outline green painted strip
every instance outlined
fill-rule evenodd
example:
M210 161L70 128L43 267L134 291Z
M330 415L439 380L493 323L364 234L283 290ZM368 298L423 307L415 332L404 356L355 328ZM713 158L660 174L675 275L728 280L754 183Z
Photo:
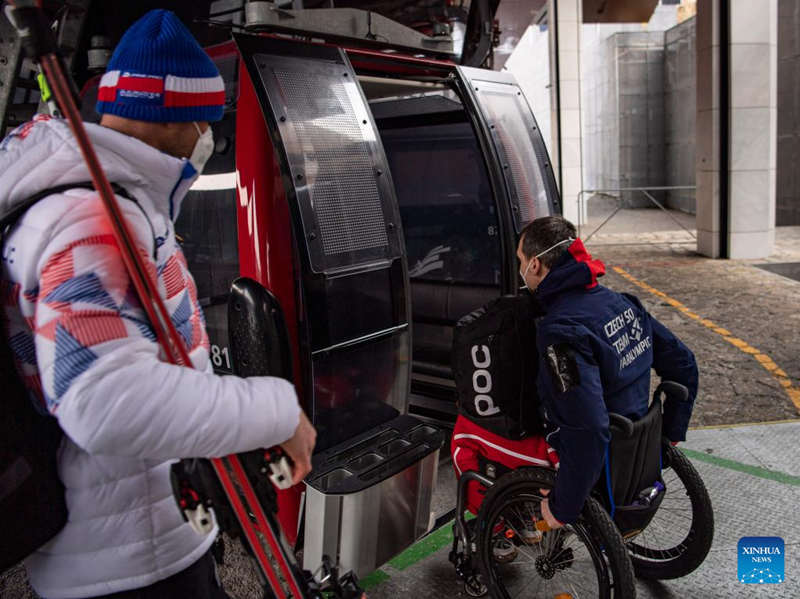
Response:
M359 580L359 584L364 591L368 590L390 579L390 575L379 569L364 577Z
M443 526L438 530L425 537L388 562L394 568L398 570L403 570L418 562L447 545L452 543L453 537L450 523Z
M800 477L792 475L779 471L751 465L693 450L683 448L679 449L687 456L693 459L704 462L724 468L744 473L757 477L778 482L784 484L794 486L800 486Z

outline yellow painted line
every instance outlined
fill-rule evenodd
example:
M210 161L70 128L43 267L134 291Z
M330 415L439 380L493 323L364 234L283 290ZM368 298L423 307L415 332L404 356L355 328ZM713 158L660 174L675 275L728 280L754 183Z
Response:
M799 412L800 410L800 388L794 385L784 370L778 367L771 357L752 346L745 341L736 337L729 331L721 327L709 319L698 314L679 301L670 297L646 283L636 278L622 268L614 266L613 270L632 283L654 295L663 298L666 303L674 307L681 313L721 336L726 341L744 353L753 356L759 364L776 379Z

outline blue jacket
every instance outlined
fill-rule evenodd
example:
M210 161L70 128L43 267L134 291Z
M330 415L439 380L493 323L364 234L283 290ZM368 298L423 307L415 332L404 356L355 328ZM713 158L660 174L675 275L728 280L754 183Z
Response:
M549 503L553 515L561 522L568 523L575 520L602 470L606 448L610 438L608 412L615 412L635 420L645 415L649 405L651 367L663 379L679 382L689 388L689 401L678 404L667 401L664 414L664 434L672 441L684 440L698 386L698 371L693 353L664 326L649 314L635 296L617 293L599 285L595 279L606 271L603 262L592 260L580 240L576 240L554 266L536 290L535 295L543 312L537 323L537 342L539 357L538 389L548 424L548 441L558 453L561 462L556 484Z

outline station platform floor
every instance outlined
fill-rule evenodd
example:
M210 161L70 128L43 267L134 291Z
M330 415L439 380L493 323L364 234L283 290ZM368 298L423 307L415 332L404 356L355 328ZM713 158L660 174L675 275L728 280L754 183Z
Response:
M712 501L715 517L715 537L709 556L697 571L681 579L659 582L637 582L638 597L665 599L689 598L708 599L765 597L790 599L800 597L800 518L797 513L800 497L800 464L797 441L800 436L800 421L793 422L702 428L690 430L686 443L680 446L703 478ZM435 598L454 598L467 597L447 558L452 539L450 526L445 526L392 560L365 580L370 599L394 599L398 597ZM746 536L779 536L785 541L785 582L778 584L742 584L737 580L738 540ZM448 464L441 467L437 501L441 507L452 504L455 491L455 478Z

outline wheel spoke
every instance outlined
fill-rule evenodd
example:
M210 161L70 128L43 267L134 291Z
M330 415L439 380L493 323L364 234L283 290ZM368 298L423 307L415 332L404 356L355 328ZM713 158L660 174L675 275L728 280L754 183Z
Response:
M539 519L537 501L541 500L535 492L520 491L515 496L499 495L506 498L491 511L494 515L490 526L483 531L479 537L482 548L479 553L482 561L488 559L490 578L486 583L506 590L499 595L512 599L523 598L550 598L559 593L571 592L573 599L581 597L596 597L608 591L612 575L606 572L610 567L603 552L595 546L585 524L579 520L576 524L550 530L541 534L534 542L530 542L532 525ZM516 559L505 563L494 560L494 541L507 533L515 535L508 540L516 546ZM547 577L541 574L552 568Z

